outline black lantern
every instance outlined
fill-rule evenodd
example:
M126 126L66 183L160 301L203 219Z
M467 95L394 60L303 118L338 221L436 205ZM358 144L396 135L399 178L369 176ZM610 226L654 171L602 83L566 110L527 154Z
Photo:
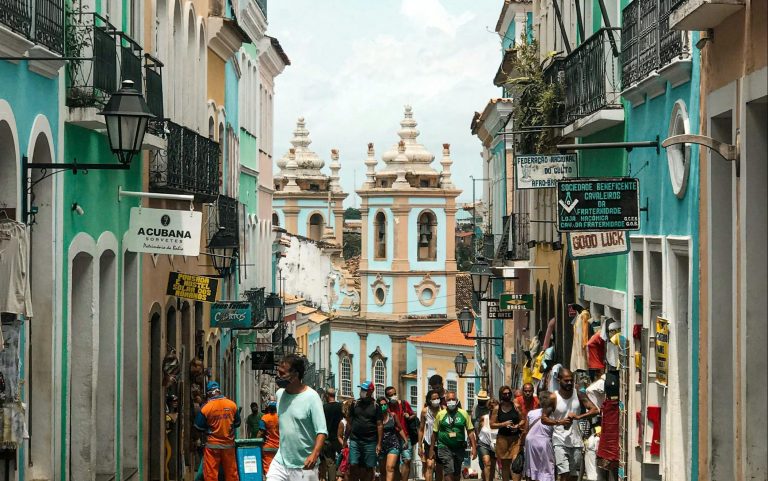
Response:
M292 355L296 353L297 347L297 342L295 338L294 338L292 334L288 334L282 341L283 352L287 355Z
M103 110L99 114L105 117L107 132L110 148L117 156L121 164L129 164L132 158L140 151L146 131L148 120L155 117L150 111L143 97L134 87L134 82L126 79L119 90L112 95Z
M463 307L458 317L458 319L460 330L465 337L469 335L472 331L472 329L475 319L472 313L468 307Z
M472 266L470 270L471 279L472 279L473 290L479 300L487 290L492 274L490 266L483 257L478 257L476 261Z
M467 367L468 361L465 355L460 352L454 359L454 365L456 373L460 376L464 376Z
M220 227L218 231L212 236L207 247L210 252L210 256L214 267L221 277L228 277L232 272L237 261L238 249L238 245L237 238L227 229Z
M275 292L269 294L265 300L264 305L265 312L267 323L268 325L273 326L281 322L283 315L283 303L281 299Z

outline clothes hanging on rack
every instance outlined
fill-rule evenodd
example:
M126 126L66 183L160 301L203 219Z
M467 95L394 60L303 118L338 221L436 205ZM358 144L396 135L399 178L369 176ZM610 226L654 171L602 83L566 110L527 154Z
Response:
M591 316L588 310L583 310L580 314L575 317L573 323L573 338L570 362L570 371L582 370L586 371L588 369L587 348L587 343L589 339L589 325Z
M4 312L23 315L27 318L33 317L29 279L29 243L27 229L25 225L10 219L0 219L0 312Z

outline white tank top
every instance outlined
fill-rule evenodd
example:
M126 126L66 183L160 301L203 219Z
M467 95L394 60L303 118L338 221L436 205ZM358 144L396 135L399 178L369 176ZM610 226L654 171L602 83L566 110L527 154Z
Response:
M425 426L424 431L423 440L427 445L431 445L431 441L433 430L434 423L435 419L435 415L432 413L431 409L427 408L425 416Z
M553 445L572 447L583 447L583 440L578 421L573 421L569 429L564 426L555 426L552 434ZM556 392L557 402L555 409L551 415L552 418L558 420L565 419L569 413L576 414L580 414L581 405L575 388L570 398L565 398L561 396L559 392Z

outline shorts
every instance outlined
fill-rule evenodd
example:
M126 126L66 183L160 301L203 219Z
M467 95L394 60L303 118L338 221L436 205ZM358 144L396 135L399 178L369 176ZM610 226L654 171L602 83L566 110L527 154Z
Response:
M401 452L400 448L396 446L394 446L388 449L383 449L380 455L382 459L389 455L395 455L400 456Z
M462 471L462 467L465 455L465 450L461 449L453 450L443 446L438 446L437 451L437 460L446 475L460 475Z
M403 463L410 462L413 457L413 448L410 442L411 441L407 441L402 447L400 451L400 462Z
M425 441L422 441L423 448L425 459L434 459L429 457L430 448L430 444ZM436 452L435 455L436 457Z
M498 435L496 439L496 450L495 448L496 457L501 460L514 460L518 455L521 449L522 436L519 435L511 436Z
M287 468L274 459L266 478L266 481L318 481L318 471L317 467L311 470L305 470L301 468Z
M362 441L353 439L349 439L349 462L350 466L360 466L368 468L373 468L377 466L378 457L376 453L376 441Z
M477 450L480 461L482 464L482 458L485 456L490 456L491 458L495 458L495 451L490 447L483 444L478 444Z
M565 474L578 475L581 468L583 456L583 448L579 447L571 447L555 445L554 450L556 469L558 475Z

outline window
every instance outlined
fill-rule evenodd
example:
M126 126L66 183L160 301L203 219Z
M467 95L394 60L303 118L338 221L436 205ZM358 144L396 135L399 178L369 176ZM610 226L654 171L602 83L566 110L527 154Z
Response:
M376 398L380 397L385 395L386 371L385 364L383 360L379 358L375 360L373 367L373 379L375 387L375 394Z
M375 245L374 250L374 259L386 259L387 255L386 251L387 247L386 230L386 215L382 212L378 212L375 217L374 224L374 230L375 234L374 241Z
M437 222L434 214L428 210L419 215L417 228L418 236L418 261L432 261L436 260L436 232Z
M343 396L352 397L352 375L351 360L349 356L342 356L340 362L340 395Z
M414 385L413 385L409 387L409 402L411 406L415 412L418 412L418 386Z
M475 403L475 385L474 381L467 381L466 386L466 410L471 413L474 407Z
M324 227L324 221L322 215L318 213L315 213L310 216L308 230L308 237L315 241L320 241L322 238Z
M447 380L446 387L446 391L451 391L458 394L458 388L457 390L458 385L456 380Z

